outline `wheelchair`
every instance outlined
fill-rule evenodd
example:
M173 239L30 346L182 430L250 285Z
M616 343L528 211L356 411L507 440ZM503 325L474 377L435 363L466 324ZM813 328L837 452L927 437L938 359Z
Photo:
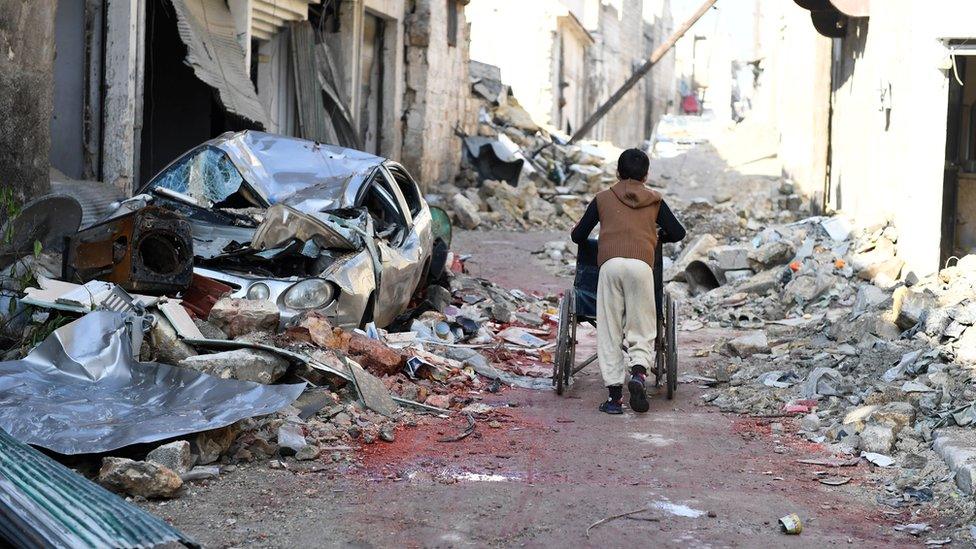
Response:
M576 263L576 273L573 286L564 293L560 301L556 352L554 356L552 384L557 394L562 395L576 374L598 359L595 353L579 364L576 363L576 331L579 324L586 323L596 328L596 300L599 271L597 256L597 240L591 239L579 247ZM654 267L655 298L657 313L657 336L655 342L655 364L651 372L655 377L655 388L665 383L668 400L673 399L677 386L677 364L675 302L663 287L663 271L662 246L659 241L656 250Z

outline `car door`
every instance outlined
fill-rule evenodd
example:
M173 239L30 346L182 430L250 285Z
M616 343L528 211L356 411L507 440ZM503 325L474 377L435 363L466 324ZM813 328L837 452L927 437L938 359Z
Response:
M423 251L418 236L413 229L413 220L402 195L385 167L380 167L374 175L364 198L364 204L373 216L377 247L379 251L381 266L379 285L375 295L373 317L378 326L385 326L406 309L421 276Z

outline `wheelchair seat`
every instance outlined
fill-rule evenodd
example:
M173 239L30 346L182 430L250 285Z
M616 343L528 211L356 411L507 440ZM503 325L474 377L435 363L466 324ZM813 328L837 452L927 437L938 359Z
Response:
M576 296L576 316L579 321L595 321L596 315L596 299L599 276L598 255L598 240L591 237L588 241L578 246L576 262L576 273L574 281L574 288ZM655 260L653 268L655 291L655 300L657 317L661 319L663 312L663 260L662 243L658 241L655 252Z

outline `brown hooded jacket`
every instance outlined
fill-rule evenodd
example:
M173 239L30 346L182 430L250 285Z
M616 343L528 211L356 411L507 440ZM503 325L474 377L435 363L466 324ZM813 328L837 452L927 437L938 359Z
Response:
M657 220L662 200L661 194L645 186L643 182L629 179L620 181L609 189L602 191L596 195L600 224L598 262L601 265L610 259L618 257L638 259L644 261L653 268L655 250L658 238L657 227Z

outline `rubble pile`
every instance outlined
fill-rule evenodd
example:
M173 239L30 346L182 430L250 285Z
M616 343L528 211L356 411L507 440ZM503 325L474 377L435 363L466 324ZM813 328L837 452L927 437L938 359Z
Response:
M664 192L669 206L678 216L690 235L696 235L689 241L665 245L663 249L665 266L672 273L666 280L671 280L675 274L681 278L689 261L703 258L711 248L717 246L720 238L731 241L743 240L760 231L767 225L781 225L797 218L796 210L781 210L784 200L792 202L792 184L782 183L765 195L766 199L758 199L764 195L751 194L748 201L740 201L727 198L721 203L699 198L690 201ZM568 240L549 241L540 249L534 252L555 275L571 276L575 273L576 245ZM723 269L730 272L730 278L752 275L752 266L762 267L761 263L773 261L775 257L758 257L756 265L748 264L745 255L750 251L743 246L733 247L723 252L715 250L716 255L721 252L723 257ZM786 253L781 247L787 245L784 240L756 252L762 254ZM737 269L729 268L730 263L736 260L731 254L736 254L736 250L742 250L738 257ZM672 268L673 258L679 263Z
M556 299L509 290L466 274L463 260L449 251L450 228L437 223L405 224L400 204L373 174L384 160L364 153L257 132L228 133L194 149L148 182L140 194L114 204L111 212L82 227L82 203L70 196L43 196L2 228L13 243L0 244L0 274L5 292L2 331L6 359L0 366L10 381L0 413L0 426L18 440L65 455L88 456L87 470L109 489L137 497L166 498L181 495L187 482L211 479L244 463L259 462L282 468L346 467L357 458L353 450L364 444L395 441L397 429L422 422L421 415L463 413L475 421L491 421L492 409L478 400L507 386L549 389ZM500 182L486 201L517 216L539 209L531 179L519 189ZM420 216L428 212L410 178L400 178L396 191ZM273 175L288 172L287 187ZM520 114L512 108L505 115L518 122Z
M473 70L473 91L480 104L477 134L465 137L461 171L453 184L442 185L428 200L452 211L455 222L462 228L491 227L509 229L539 228L561 230L572 227L581 216L594 194L616 182L615 160L621 150L608 143L586 142L568 145L568 136L538 125L487 65L484 71Z
M970 516L974 510L971 503L956 502L951 484L944 482L954 474L958 487L971 494L970 462L950 457L959 444L938 441L976 423L972 369L976 355L976 256L967 256L936 274L921 278L903 270L904 262L896 253L898 233L893 226L881 226L854 234L843 217L816 217L764 229L747 241L704 234L691 239L666 272L668 290L683 302L680 329L735 328L740 335L722 341L709 351L716 357L702 379L712 388L703 400L726 411L762 417L797 417L799 433L811 441L827 444L835 453L861 455L873 462L898 468L882 501L895 507L933 499L965 507Z
M322 468L322 462L348 465L355 461L355 446L395 440L397 429L420 422L418 414L460 412L490 420L491 408L479 403L479 394L498 391L503 384L542 389L550 387L552 334L555 296L542 297L504 288L464 273L463 262L451 259L454 269L447 287L431 285L407 318L383 331L369 323L364 330L337 327L322 313L312 310L283 323L276 306L265 301L223 297L214 300L207 316L192 318L193 305L175 300L151 300L153 315L137 354L145 361L161 361L221 379L264 385L300 382L308 385L293 403L269 415L257 416L165 443L143 454L125 448L102 459L95 476L101 484L118 492L146 498L178 497L185 482L211 479L242 464L265 461L273 467L292 467L299 462ZM21 329L29 338L46 331L61 312L30 304L35 311ZM44 277L53 273L38 266L57 263L45 253L17 262L7 273L26 269L46 287L56 282ZM29 287L26 294L36 300L42 291ZM197 330L197 337L184 338L186 329Z

